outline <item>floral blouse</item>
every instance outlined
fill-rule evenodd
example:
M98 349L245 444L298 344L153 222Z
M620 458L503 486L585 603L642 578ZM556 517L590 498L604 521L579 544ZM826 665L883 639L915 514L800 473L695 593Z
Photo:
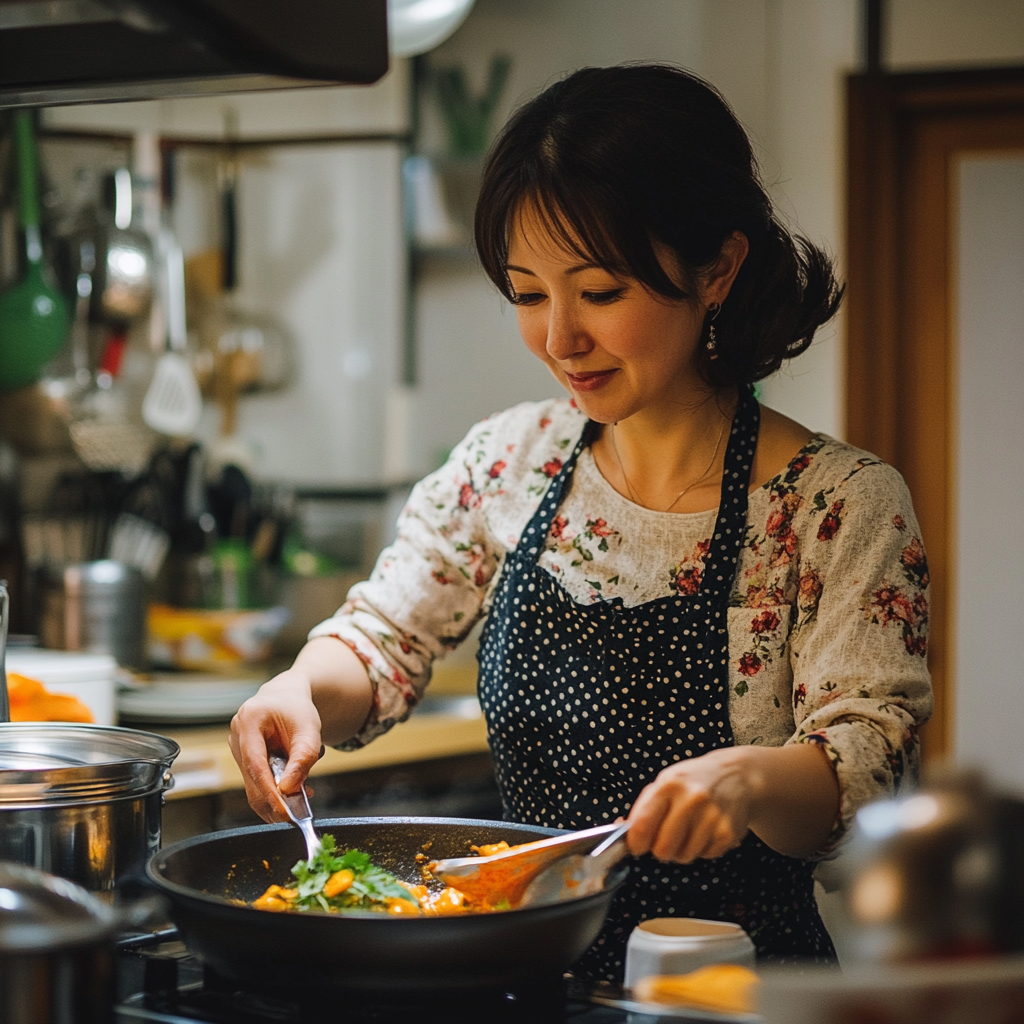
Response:
M750 493L746 535L729 608L729 712L735 743L777 746L798 742L820 743L837 771L841 793L841 819L828 845L836 845L860 805L898 790L903 779L916 777L919 752L917 730L931 713L932 697L926 661L929 571L908 492L898 472L867 453L817 433L780 474ZM346 747L360 747L408 716L429 682L432 662L457 646L487 610L503 564L584 429L585 417L568 399L522 404L475 425L441 468L416 485L399 519L397 538L380 556L370 580L353 587L344 606L309 636L334 635L353 648L366 665L375 691L374 707L361 732ZM627 607L698 590L717 512L661 513L632 504L606 482L586 449L538 560L579 603L620 598Z

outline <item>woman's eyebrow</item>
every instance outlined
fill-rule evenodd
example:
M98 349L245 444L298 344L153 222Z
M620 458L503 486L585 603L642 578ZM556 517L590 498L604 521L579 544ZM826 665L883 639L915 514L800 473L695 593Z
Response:
M595 263L590 262L572 266L566 269L565 274L571 275L594 269L604 269ZM510 264L506 264L505 271L513 271L535 277L537 276L534 272L526 268Z

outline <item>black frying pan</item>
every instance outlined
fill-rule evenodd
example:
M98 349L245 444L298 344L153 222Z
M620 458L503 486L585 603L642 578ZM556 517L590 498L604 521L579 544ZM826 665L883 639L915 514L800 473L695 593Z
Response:
M294 985L346 989L442 989L511 985L531 979L561 974L595 941L615 892L627 872L618 868L601 893L557 904L504 912L428 918L274 913L229 904L224 897L251 901L272 883L287 884L291 866L305 854L301 835L290 823L242 828L190 838L155 854L146 867L149 878L172 902L172 916L189 948L220 974L248 985L288 988ZM507 840L511 845L559 834L559 830L496 821L443 818L342 818L317 821L318 832L333 834L339 849L357 848L404 881L419 882L421 873L414 858L428 842L430 858L469 856L471 845Z

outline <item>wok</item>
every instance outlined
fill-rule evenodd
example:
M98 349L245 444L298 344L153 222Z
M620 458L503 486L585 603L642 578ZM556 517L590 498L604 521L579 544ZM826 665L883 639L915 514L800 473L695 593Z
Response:
M189 949L222 976L263 989L307 986L323 989L429 990L510 985L546 976L560 976L597 938L614 894L627 872L622 867L610 875L602 892L555 904L501 912L404 919L381 914L339 916L302 913L273 913L230 904L226 899L253 900L272 883L286 883L292 866L304 853L301 836L290 823L242 828L190 838L153 855L146 868L149 881L172 902L171 915ZM317 821L320 834L333 834L339 849L357 848L404 881L421 880L415 857L428 842L431 858L466 856L471 845L506 840L512 845L560 834L558 830L498 821L443 818L342 818Z

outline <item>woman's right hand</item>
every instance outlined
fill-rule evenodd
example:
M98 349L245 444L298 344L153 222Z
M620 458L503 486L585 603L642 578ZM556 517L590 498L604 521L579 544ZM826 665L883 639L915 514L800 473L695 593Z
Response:
M294 666L265 683L254 696L243 704L231 722L230 745L233 755L241 770L249 804L267 822L288 820L278 794L298 792L311 768L322 754L321 718L312 696L312 682L308 673ZM287 754L287 765L279 785L275 781L268 762L269 752Z

